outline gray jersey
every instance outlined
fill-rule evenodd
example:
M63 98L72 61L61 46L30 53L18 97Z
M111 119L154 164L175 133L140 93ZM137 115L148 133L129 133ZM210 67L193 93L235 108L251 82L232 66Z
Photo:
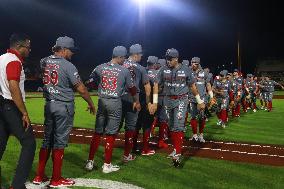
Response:
M163 86L163 92L164 94L169 96L174 95L183 95L188 93L189 92L189 88L188 86L193 84L195 81L192 72L188 67L181 64L176 68L170 68L167 66L162 67L159 71L158 74L158 83Z
M267 92L274 92L275 90L275 85L278 85L278 83L272 80L269 80L265 82L265 85L264 90Z
M206 72L202 69L198 69L197 71L193 71L193 76L196 81L196 86L198 90L199 94L201 98L201 99L205 99L207 93L206 91L206 87L209 82L210 84L210 78L208 77L208 73ZM191 102L195 102L196 104L196 100L193 94L192 93L192 92L189 93L189 97L191 101Z
M114 64L110 62L107 63L103 64L102 64L96 67L93 72L92 71L91 77L98 86L98 96L102 98L120 98L126 89L128 89L134 87L134 84L130 73L129 70L118 64Z
M53 55L50 56L45 58L43 58L40 62L41 68L43 72L43 85L44 83L43 91L44 96L47 100L51 100L69 102L74 100L74 94L73 87L77 84L81 82L81 79L76 68L72 63L61 57Z
M229 97L229 94L231 90L231 85L229 81L227 80L223 82L221 80L217 80L217 78L214 82L213 86L215 90L222 92L221 91L223 92L223 95L217 94L216 95L217 98L225 98Z
M136 88L137 88L137 93L140 93L140 88L149 82L149 78L147 73L146 68L135 62L129 59L124 62L123 67L127 68L129 70L133 80Z

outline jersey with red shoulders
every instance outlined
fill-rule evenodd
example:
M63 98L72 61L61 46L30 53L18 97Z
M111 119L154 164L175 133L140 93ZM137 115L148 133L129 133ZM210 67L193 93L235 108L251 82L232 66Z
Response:
M121 97L126 89L132 94L133 94L134 85L133 80L129 71L129 70L122 66L120 65L109 62L100 65L95 68L90 77L97 84L98 88L98 96L102 98L112 98L116 99ZM136 89L135 92L136 94Z
M69 102L74 101L74 93L73 89L75 85L79 84L81 81L81 79L77 69L72 63L62 57L54 55L51 55L51 56L44 58L40 61L40 65L43 73L43 85L44 83L43 91L44 97L48 100L53 100L58 101Z
M24 89L25 75L22 64L23 60L19 53L16 51L12 49L8 49L6 53L0 56L0 95L4 97L3 98L7 99L12 100L12 98L9 87L9 81L12 80L18 81L23 100L25 101L25 91Z

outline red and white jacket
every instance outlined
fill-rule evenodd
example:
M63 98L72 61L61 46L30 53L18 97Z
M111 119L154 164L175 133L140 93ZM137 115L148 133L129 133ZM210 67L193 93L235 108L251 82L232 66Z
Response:
M9 85L8 81L13 80L19 81L19 85L22 95L24 102L25 100L25 95L24 86L25 76L24 71L22 65L23 59L19 54L18 52L12 49L8 49L6 53L0 56L0 95L4 97L6 99L12 100L11 94L9 89Z

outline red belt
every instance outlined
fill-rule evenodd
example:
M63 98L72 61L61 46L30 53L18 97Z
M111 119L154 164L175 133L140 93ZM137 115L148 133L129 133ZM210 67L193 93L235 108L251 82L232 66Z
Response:
M174 100L187 96L187 94L184 94L180 95L170 95L169 98Z

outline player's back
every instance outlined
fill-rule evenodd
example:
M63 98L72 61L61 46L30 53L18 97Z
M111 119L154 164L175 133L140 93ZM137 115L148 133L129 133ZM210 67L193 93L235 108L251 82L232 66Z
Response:
M109 62L99 65L95 70L95 80L97 80L98 86L98 93L99 97L104 98L120 98L128 86L133 85L133 82L129 71L121 65Z
M74 85L75 85L81 81L80 77L76 68L72 63L61 57L54 55L41 59L41 66L43 74L43 80L44 88L43 86L44 96L45 98L50 101L51 100L69 102L74 100L74 91L73 89Z

